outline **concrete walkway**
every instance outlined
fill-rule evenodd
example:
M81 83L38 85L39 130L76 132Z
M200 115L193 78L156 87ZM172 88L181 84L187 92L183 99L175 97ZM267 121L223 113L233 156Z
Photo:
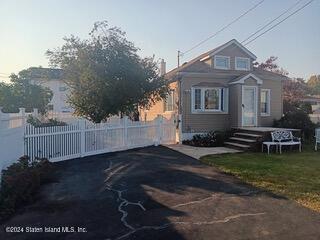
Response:
M237 153L242 152L242 151L229 148L225 147L196 147L187 145L179 144L174 144L172 145L166 145L166 147L184 154L194 158L196 159L200 159L200 157L208 155L217 154L233 153Z

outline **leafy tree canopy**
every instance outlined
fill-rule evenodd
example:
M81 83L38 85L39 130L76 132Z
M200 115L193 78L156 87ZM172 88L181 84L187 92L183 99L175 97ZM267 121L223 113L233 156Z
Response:
M270 56L266 61L261 63L257 62L254 62L254 66L255 66L262 69L273 72L286 76L289 74L286 70L280 67L279 66L276 62L278 59L278 57L274 56Z
M320 75L312 75L307 82L308 85L312 94L316 95L320 95Z
M0 83L0 105L3 109L4 112L18 112L18 108L26 108L26 111L31 111L36 107L41 113L45 113L47 105L51 100L53 95L51 90L38 85L32 84L32 68L28 68L30 69L23 70L18 73L18 75L14 74L10 74L11 83Z
M63 68L66 83L70 88L71 92L69 100L77 115L83 116L95 122L99 122L112 115L120 114L130 114L137 111L139 107L149 107L156 102L164 98L168 92L168 87L166 82L163 78L159 76L157 65L153 58L140 58L137 53L139 49L131 42L126 39L125 33L116 27L109 27L107 21L95 23L88 39L83 40L77 37L73 36L64 39L65 43L60 47L46 53L52 66Z

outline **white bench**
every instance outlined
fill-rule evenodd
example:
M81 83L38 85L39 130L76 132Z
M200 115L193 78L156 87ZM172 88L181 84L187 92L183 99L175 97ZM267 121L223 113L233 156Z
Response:
M293 136L292 131L280 130L278 131L271 132L272 140L272 142L276 142L279 147L280 155L282 152L282 146L288 146L299 145L299 150L301 153L301 139Z
M318 148L317 145L320 144L320 128L316 128L315 131L315 150L316 152Z

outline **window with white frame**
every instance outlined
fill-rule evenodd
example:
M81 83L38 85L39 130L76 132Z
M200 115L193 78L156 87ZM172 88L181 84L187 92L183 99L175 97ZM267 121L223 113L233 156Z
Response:
M164 111L174 111L174 90L170 90L170 92L171 93L167 94L167 96L164 102Z
M201 92L202 92L200 88L196 89L195 88L193 94L194 98L194 110L201 110L201 104L202 100L200 99L202 99Z
M224 56L220 56L216 55L215 57L214 55L214 67L217 69L230 69L230 57Z
M237 57L235 59L235 69L238 70L250 70L250 60L249 58Z
M221 108L221 88L216 88L212 89L205 89L204 92L204 109L207 110L214 110L219 111L223 110Z
M227 112L228 110L228 105L227 107L228 101L228 89L224 88L206 88L202 87L200 88L194 87L196 88L192 88L191 94L193 95L191 96L192 102L192 109L191 109L193 113L202 112Z
M264 116L269 116L270 114L270 89L262 89L261 92L261 115Z

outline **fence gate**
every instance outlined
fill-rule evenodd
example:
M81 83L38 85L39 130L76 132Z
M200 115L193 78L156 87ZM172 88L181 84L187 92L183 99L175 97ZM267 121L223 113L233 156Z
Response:
M35 127L28 124L25 128L25 132L24 139L25 143L24 147L26 156L27 154L32 159L37 158L47 158L53 161L58 161L104 153L135 148L161 144L171 144L176 142L176 127L174 117L167 119L160 116L152 121L144 122L140 121L136 122L131 121L126 117L117 123L101 123L97 124L84 120L76 121L65 126L41 127Z

